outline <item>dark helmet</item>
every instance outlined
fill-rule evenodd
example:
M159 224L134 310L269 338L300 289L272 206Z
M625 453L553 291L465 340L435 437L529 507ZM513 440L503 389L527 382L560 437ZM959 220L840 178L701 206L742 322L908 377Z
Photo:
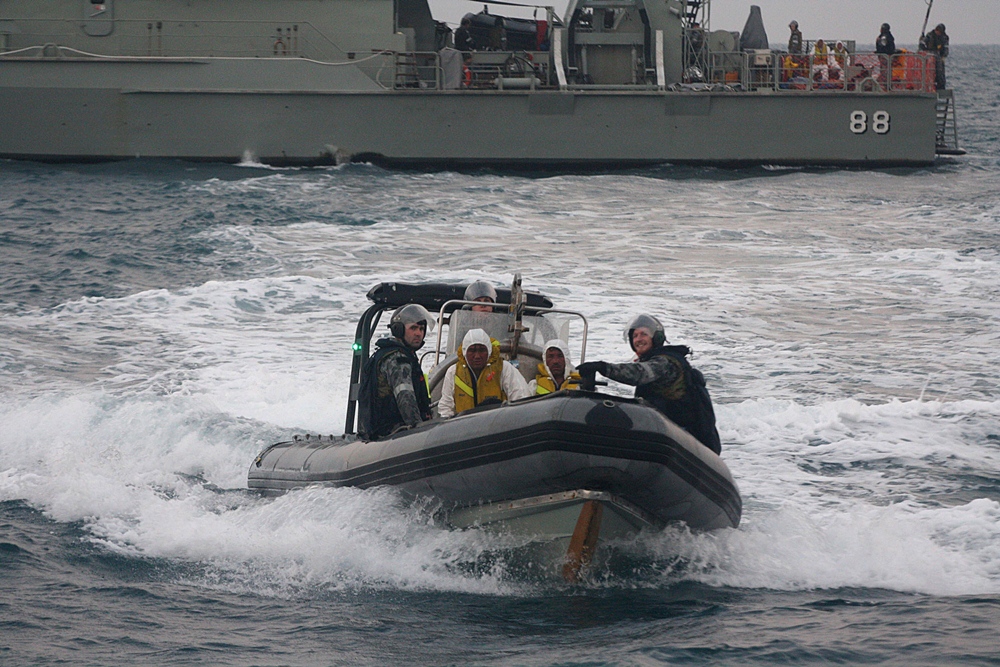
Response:
M642 328L648 330L652 338L654 347L659 347L667 342L665 336L664 329L659 320L652 316L647 314L640 314L632 319L625 329L624 337L634 351L632 340L633 333L635 329Z
M885 33L890 31L890 24L886 23L883 23L880 29L882 33Z
M792 20L789 25L789 27L793 29L797 29L799 25L796 20Z
M484 297L489 297L493 303L497 303L497 293L494 287L484 280L478 280L468 285L464 293L464 300L469 301L474 301L479 298Z
M945 29L945 24L941 23L936 26L935 30L939 30L943 32L945 32L946 28Z
M393 312L388 325L391 333L394 337L403 340L406 326L413 323L424 323L428 333L434 329L434 319L426 309L421 304L408 304L398 308Z

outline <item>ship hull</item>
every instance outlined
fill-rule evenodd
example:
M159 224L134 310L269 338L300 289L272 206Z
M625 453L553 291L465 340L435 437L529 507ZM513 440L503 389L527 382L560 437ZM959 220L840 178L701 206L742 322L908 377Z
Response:
M366 89L363 80L343 68L334 72L308 61L195 60L179 62L70 62L29 59L0 63L0 102L5 118L0 131L0 157L46 161L120 160L139 157L232 162L250 159L277 165L368 161L391 166L615 166L665 163L727 165L923 166L935 159L936 97L933 93L864 93L808 91L735 92L462 90L444 91ZM871 120L881 111L888 121L876 133Z
M271 494L314 485L369 487L391 485L407 496L437 499L450 525L461 528L477 525L501 525L506 530L560 539L572 534L582 505L588 502L609 507L608 531L616 536L680 520L696 531L738 526L743 506L735 482L722 459L643 401L570 390L500 406L483 407L448 420L435 420L380 441L369 442L348 438L302 438L273 445L258 456L248 471L248 487Z

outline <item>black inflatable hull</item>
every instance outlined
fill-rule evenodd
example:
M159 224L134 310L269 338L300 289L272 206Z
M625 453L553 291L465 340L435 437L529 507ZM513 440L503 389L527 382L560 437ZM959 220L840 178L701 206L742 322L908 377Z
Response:
M366 442L350 438L302 437L270 446L252 463L248 477L249 488L276 493L315 484L361 487L392 485L409 495L434 497L455 518L454 525L499 521L558 506L591 500L608 506L633 527L683 521L695 531L738 526L742 505L737 486L722 459L643 401L589 392L564 391L511 404L474 410L448 420L435 420L382 441Z

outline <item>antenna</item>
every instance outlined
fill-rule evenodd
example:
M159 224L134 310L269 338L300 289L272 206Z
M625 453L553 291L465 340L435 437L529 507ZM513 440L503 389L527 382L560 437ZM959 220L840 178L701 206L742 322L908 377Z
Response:
M926 0L927 7L927 11L925 17L919 40L920 47L923 47L925 35L926 35L926 29L929 19L929 17L933 3L933 0Z

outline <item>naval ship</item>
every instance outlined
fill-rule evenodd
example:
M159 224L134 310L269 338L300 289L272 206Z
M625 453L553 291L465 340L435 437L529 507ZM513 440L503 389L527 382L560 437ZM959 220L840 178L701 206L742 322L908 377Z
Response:
M934 56L917 53L882 55L857 51L852 41L838 56L788 55L770 48L755 6L743 31L711 30L707 0L570 0L562 15L540 6L532 20L507 18L482 9L455 31L433 18L427 0L0 0L0 158L52 161L97 161L142 157L297 165L364 161L392 167L617 167L655 164L893 166L931 165L938 155L960 153L951 91L934 89Z

